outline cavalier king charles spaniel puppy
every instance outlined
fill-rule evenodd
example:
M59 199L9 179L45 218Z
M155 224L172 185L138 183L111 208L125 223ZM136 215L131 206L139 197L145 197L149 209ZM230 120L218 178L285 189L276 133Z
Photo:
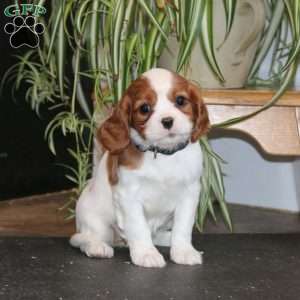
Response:
M96 137L105 151L93 177L86 186L77 203L76 210L76 222L77 232L69 239L72 246L77 247L89 257L111 258L114 253L113 247L118 237L125 241L129 248L131 260L136 265L144 267L163 267L167 264L155 245L170 247L170 257L173 262L180 264L193 265L202 263L202 254L193 247L191 239L200 192L200 179L202 171L202 152L198 141L201 135L205 135L210 127L207 110L198 87L177 74L164 69L156 68L146 72L129 86L122 98L111 114L98 129Z

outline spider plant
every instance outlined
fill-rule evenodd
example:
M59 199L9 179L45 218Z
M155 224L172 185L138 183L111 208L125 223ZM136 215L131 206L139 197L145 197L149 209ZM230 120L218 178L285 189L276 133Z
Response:
M67 149L77 163L77 169L67 167L71 171L67 175L77 186L77 194L81 192L91 172L90 160L92 148L92 138L96 124L96 117L106 104L116 105L127 86L143 72L156 66L162 51L167 48L166 44L169 34L176 34L179 45L177 61L177 72L183 73L188 64L194 43L199 39L210 66L215 75L220 81L224 80L214 54L213 39L213 0L192 0L188 1L176 0L62 0L51 0L51 11L46 19L39 19L45 24L44 41L36 50L30 50L18 57L20 61L8 70L3 81L15 79L15 88L19 87L21 81L28 82L29 88L25 98L38 113L39 106L49 102L54 110L59 110L56 116L49 124L45 134L51 151L55 154L55 134L59 129L66 135L73 135L75 142L75 149ZM280 5L274 0L267 0L270 12L264 36L251 73L251 78L255 78L259 65L275 36L280 36L278 30L284 31L285 25L292 28L293 42L289 48L287 62L281 67L282 85L269 102L259 110L245 116L214 125L214 127L227 126L251 117L274 104L286 89L295 71L300 46L299 37L299 0L291 1L286 0ZM218 202L226 224L232 229L231 219L226 205L222 171L221 166L223 161L211 148L205 136L199 142L203 151L204 161L204 171L201 179L202 189L196 225L202 231L208 212L216 220L213 202ZM234 17L236 0L223 0L226 23L226 38L230 32ZM30 1L42 5L46 0ZM275 15L285 20L275 22ZM72 207L67 205L72 216ZM94 103L90 102L93 93Z
M215 127L227 127L250 118L274 105L278 100L292 84L297 70L300 52L300 0L265 0L266 20L265 28L256 55L253 65L248 77L248 86L261 86L272 87L279 86L270 101L260 108L244 116L225 121L219 124L214 124ZM264 79L259 77L259 71L264 59L270 51L272 58L269 68L268 78Z

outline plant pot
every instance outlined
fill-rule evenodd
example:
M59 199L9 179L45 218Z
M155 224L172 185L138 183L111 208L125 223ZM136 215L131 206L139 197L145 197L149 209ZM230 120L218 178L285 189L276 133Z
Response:
M213 39L216 58L225 80L222 84L211 71L201 47L198 39L194 46L189 65L183 74L188 78L196 81L204 88L240 88L244 86L256 53L261 35L263 31L265 22L265 10L263 0L238 0L233 23L230 34L224 43L226 24L225 13L222 0L214 0ZM159 65L176 71L176 59L178 51L178 43L175 37L172 36L168 43L169 48L175 52L171 54L167 50L162 54Z

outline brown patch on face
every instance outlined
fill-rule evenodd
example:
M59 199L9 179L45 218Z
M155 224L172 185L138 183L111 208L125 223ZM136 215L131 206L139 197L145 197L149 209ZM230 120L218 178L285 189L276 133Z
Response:
M129 169L135 169L139 167L142 161L143 155L130 141L130 127L135 129L143 138L146 124L153 112L154 107L157 100L156 93L154 92L146 78L141 77L132 83L127 90L119 103L114 110L110 118L105 121L97 132L97 136L104 148L109 151L107 166L109 181L112 186L118 182L118 167L123 166Z
M201 96L201 92L199 88L194 84L190 82L181 76L177 74L173 73L173 88L168 92L168 97L180 111L187 115L194 125L193 131L191 135L191 141L196 142L201 136L206 134L209 130L210 126L207 109L205 105Z
M151 116L153 112L155 104L157 100L156 94L150 85L147 79L142 77L133 82L129 87L126 93L131 98L132 108L132 112L130 122L130 126L136 130L137 130L140 135L145 138L144 134L146 123Z
M174 104L178 109L189 117L192 122L194 122L195 118L194 111L194 105L195 105L190 98L191 98L189 92L189 82L185 79L177 74L174 74L173 81L173 85L172 83L173 88L169 91L168 96L169 100L174 103ZM182 105L177 104L176 101L177 97L182 97L183 101Z
M114 109L112 114L100 127L97 133L97 138L107 151L113 154L120 154L130 143L130 127L136 129L143 138L144 136L144 132L147 120L151 117L157 99L156 94L151 87L147 79L142 77L132 82L132 83L124 94L121 100Z

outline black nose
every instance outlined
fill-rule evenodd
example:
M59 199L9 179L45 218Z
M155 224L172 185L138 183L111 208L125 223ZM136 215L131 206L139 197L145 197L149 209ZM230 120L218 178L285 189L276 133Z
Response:
M164 128L169 129L173 126L174 119L171 117L166 117L165 119L164 117L161 121Z

